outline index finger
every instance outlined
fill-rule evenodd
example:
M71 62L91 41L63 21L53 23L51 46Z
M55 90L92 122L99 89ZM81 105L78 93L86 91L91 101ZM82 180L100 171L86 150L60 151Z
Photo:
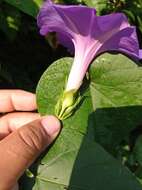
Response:
M0 90L0 112L7 112L16 111L14 110L19 111L32 111L36 109L37 108L36 103L36 101L35 94L22 90Z

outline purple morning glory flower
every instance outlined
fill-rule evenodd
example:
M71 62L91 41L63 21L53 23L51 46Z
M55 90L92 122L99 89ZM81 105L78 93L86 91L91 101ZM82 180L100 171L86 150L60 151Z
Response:
M75 90L79 89L85 74L91 61L99 54L106 51L118 51L123 53L133 58L138 59L142 58L142 50L139 50L139 46L137 37L136 33L136 29L134 26L130 26L127 19L124 14L120 13L115 13L103 16L97 16L95 9L84 6L69 6L54 4L51 0L47 0L43 5L41 9L37 18L38 24L40 31L41 35L47 35L48 32L57 32L57 35L60 42L70 50L75 52L74 61L70 72L67 84L65 91Z

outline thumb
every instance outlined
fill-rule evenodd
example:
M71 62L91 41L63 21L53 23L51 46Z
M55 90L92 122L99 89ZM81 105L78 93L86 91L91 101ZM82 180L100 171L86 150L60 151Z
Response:
M36 158L56 137L60 130L60 123L58 119L56 117L52 116L48 116L40 119L41 120L36 120L20 128L12 133L1 141L0 142L0 189L5 190L11 189L18 179L22 174L24 171Z

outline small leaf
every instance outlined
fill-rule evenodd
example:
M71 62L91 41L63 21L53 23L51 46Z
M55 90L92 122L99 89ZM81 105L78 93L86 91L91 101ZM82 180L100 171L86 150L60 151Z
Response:
M27 177L32 178L34 177L34 174L28 169L27 168L25 172L27 176Z

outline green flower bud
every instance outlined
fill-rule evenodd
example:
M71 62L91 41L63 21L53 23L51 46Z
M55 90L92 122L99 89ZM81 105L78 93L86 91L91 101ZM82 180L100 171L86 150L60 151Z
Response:
M66 92L63 92L63 93L61 97L58 101L55 108L55 113L60 120L66 119L67 118L73 114L74 110L79 103L81 98L80 97L80 96L76 90L71 90Z

